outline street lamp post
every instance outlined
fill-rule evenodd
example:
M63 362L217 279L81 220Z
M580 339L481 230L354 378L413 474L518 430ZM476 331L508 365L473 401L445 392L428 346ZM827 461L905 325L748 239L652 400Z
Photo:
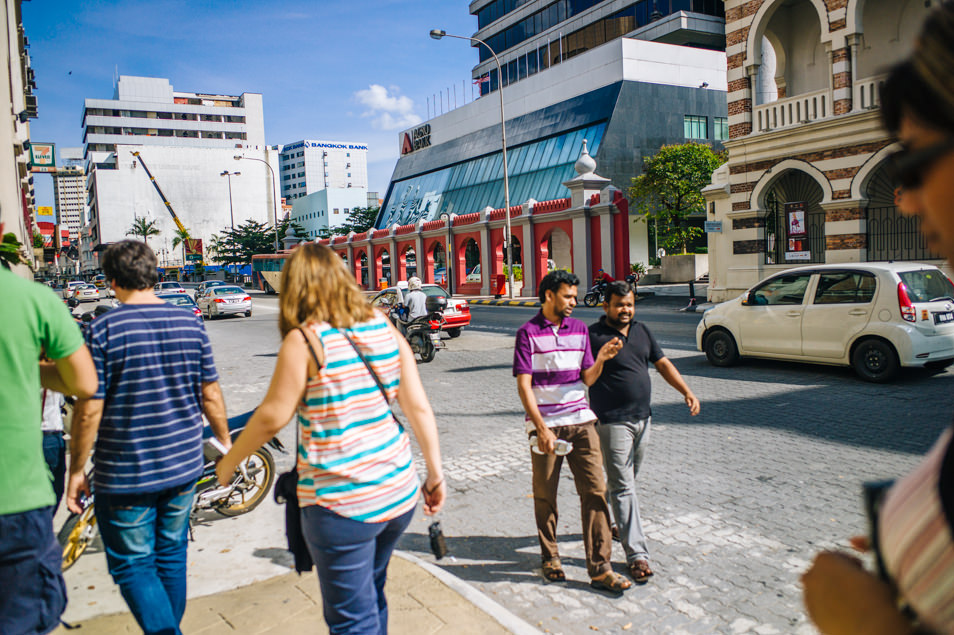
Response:
M447 229L447 243L445 251L445 271L447 275L448 285L448 292L453 296L453 284L451 258L451 245L452 241L451 220L450 213L444 212L440 214L439 218L445 222Z
M257 161L265 164L269 171L271 177L273 210L275 245L275 253L278 253L279 249L278 224L277 213L277 202L275 192L276 187L275 182L275 177L273 169L268 162L262 159L240 155L235 155L233 160L241 160L243 159Z
M234 214L232 201L231 184L231 176L237 176L241 174L240 172L232 172L225 170L219 175L227 177L228 182L229 194L230 214L231 228L234 233Z
M445 37L467 40L483 45L492 55L498 70L498 90L500 110L502 146L503 174L504 181L506 234L504 242L508 271L508 297L513 300L513 277L512 238L510 214L510 199L506 133L504 104L502 90L502 68L498 57L494 50L485 42L477 38L449 34L439 29L432 29L429 36L437 41Z

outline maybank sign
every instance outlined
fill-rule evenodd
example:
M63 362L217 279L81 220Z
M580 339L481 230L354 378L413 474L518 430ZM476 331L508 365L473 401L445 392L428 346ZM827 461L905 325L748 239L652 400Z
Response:
M302 148L344 149L349 150L368 150L368 146L359 144L334 143L322 142L303 141L282 147L282 152Z
M431 146L431 127L429 123L405 132L402 144L401 153L403 155Z

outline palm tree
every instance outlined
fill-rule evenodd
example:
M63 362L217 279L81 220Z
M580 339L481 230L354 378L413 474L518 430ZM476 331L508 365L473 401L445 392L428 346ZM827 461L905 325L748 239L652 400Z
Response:
M144 217L134 216L134 222L126 232L126 235L141 237L148 246L148 237L160 234L160 230L156 226L157 224L155 220L149 220Z
M173 251L181 245L183 246L183 264L187 264L187 261L185 251L186 241L192 238L188 230L184 228L177 228L174 236L172 240L172 245Z
M211 234L209 242L205 247L205 259L211 263L218 262L219 251L223 246L224 244L221 238L216 234Z

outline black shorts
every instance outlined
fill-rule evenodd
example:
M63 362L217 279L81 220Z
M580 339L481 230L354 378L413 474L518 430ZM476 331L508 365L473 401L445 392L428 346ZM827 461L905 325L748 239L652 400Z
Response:
M5 635L40 634L49 633L57 627L66 605L66 587L61 571L61 549L54 536L52 522L52 506L14 514L0 515L0 580L4 580L4 590L0 595L0 632Z

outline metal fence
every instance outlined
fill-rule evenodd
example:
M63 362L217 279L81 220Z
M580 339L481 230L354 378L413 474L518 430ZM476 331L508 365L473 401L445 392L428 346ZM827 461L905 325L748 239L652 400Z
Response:
M825 263L825 217L824 212L819 211L813 212L806 213L807 237L810 255L810 259L795 261L786 259L787 243L785 230L787 225L784 210L784 205L780 203L775 203L770 206L775 209L765 216L765 264L788 264L793 265L817 263Z
M889 207L871 208L867 209L867 261L898 260L902 261L936 259L943 258L940 254L930 251L925 240L920 231L920 218L902 215L894 205Z

